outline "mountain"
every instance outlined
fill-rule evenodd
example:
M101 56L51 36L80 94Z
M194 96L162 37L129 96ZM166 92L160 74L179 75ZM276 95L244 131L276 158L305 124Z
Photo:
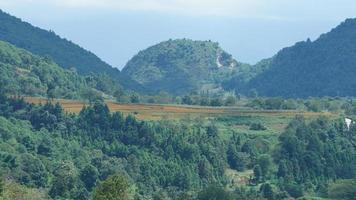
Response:
M309 40L296 43L294 46L283 49L269 61L268 65L263 72L258 74L248 82L245 86L241 88L236 84L235 87L244 91L256 89L259 95L268 96L297 97L322 96L356 96L356 26L356 19L348 19L329 32L320 36L317 40L313 41Z
M55 61L60 66L66 69L75 68L79 74L86 75L93 73L95 74L102 73L106 73L125 88L135 90L143 90L142 86L127 77L123 76L118 69L112 67L103 61L91 52L84 49L70 41L64 39L57 35L52 31L45 30L35 27L30 24L8 14L0 10L0 40L8 42L18 47L25 49L34 54L44 57L49 57Z
M224 80L221 84L224 90L228 90L229 91L234 90L238 93L240 93L243 91L247 93L245 88L247 84L257 76L269 69L272 60L270 57L269 59L265 59L261 61L254 65L250 65L246 64L239 68L239 69L231 78Z
M122 71L122 73L130 77L146 87L156 91L164 91L173 94L184 94L189 92L204 89L214 89L225 78L231 76L241 64L234 60L231 55L224 51L217 43L209 41L195 41L187 39L178 39L174 40L165 41L141 51L128 62Z
M113 86L105 77L90 75L84 77L79 75L75 72L63 69L60 67L50 59L37 56L23 49L18 48L13 45L6 42L0 41L0 92L11 95L38 96L57 98L78 99L83 97L85 98L89 95L95 96L97 94L99 95L105 93L111 94L118 89Z

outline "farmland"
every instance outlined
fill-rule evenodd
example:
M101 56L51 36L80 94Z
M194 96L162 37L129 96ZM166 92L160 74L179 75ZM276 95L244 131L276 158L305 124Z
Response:
M287 111L281 110L255 110L244 106L234 107L207 107L195 106L173 105L143 104L125 104L108 101L106 103L111 112L119 111L127 115L132 115L141 120L151 121L170 120L170 121L175 120L183 121L190 124L200 124L205 125L213 123L218 127L221 132L223 137L227 139L230 137L232 132L247 134L271 136L272 135L276 136L280 134L290 121L292 119L297 115L301 115L308 119L314 119L320 116L336 117L336 115L326 112L307 112L296 110L291 110ZM89 104L81 101L60 99L56 99L51 102L61 104L65 111L75 113L79 113L83 106L88 106ZM47 102L47 98L33 97L27 97L24 99L28 102L36 104L43 104ZM266 129L264 130L251 130L250 127L253 123L262 124Z
M333 114L326 112L306 112L295 110L283 111L285 110L255 110L245 107L207 107L195 106L173 105L145 104L126 104L107 101L106 103L112 113L118 111L127 114L131 114L136 115L137 119L148 120L175 119L182 119L188 117L224 117L229 116L234 117L238 116L253 117L285 117L289 118L298 115L303 115L304 117L331 116ZM82 108L90 104L81 101L61 99L55 99L51 102L61 104L65 111L75 113L79 113ZM25 97L25 101L36 104L43 104L49 101L45 98L37 97Z

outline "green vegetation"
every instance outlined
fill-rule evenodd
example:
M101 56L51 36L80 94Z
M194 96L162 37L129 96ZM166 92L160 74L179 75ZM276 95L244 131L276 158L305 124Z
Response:
M5 42L0 42L0 81L2 90L13 95L36 95L54 98L59 98L59 97L72 99L75 98L79 98L81 90L88 88L84 79L80 77L75 73L70 71L66 71L60 68L52 61L48 59L37 57L26 51L18 48Z
M68 69L75 69L80 75L90 75L91 73L98 74L107 74L114 80L116 85L122 85L125 89L137 90L143 92L142 86L136 82L121 74L119 70L110 66L95 55L70 41L61 38L52 31L48 31L35 27L28 23L24 22L19 19L8 14L0 10L0 25L1 23L0 32L0 40L8 42L20 48L25 49L33 54L52 59L61 67Z
M151 47L135 56L126 66L123 73L136 81L131 81L92 54L50 32L36 28L0 11L0 39L0 43L0 199L15 199L136 200L146 199L161 200L225 200L248 199L260 200L305 199L335 199L354 200L356 195L356 125L352 122L348 128L345 123L345 118L356 119L356 102L351 98L326 98L285 99L277 97L258 97L264 95L292 97L325 96L355 96L353 61L355 50L351 42L355 39L355 20L349 20L314 42L308 41L283 50L274 57L263 61L254 66L238 63L216 43L208 41L170 40ZM25 95L47 97L45 104L30 104L20 97ZM161 115L161 120L140 120L140 113L153 112L151 118ZM66 112L58 102L67 103L77 114ZM138 105L138 103L180 104L187 106L153 105ZM88 103L60 100L54 98L85 99ZM142 86L153 89L145 94L138 92ZM110 112L108 105L114 107L123 112ZM107 100L134 104L116 104ZM233 92L223 91L221 85ZM167 115L171 112L173 120ZM117 81L123 82L123 87Z
M158 92L163 91L173 94L178 94L180 95L199 90L205 90L203 86L213 85L211 90L215 88L214 84L220 83L225 78L232 75L235 69L241 65L234 60L231 55L222 50L217 43L209 41L194 41L186 39L179 40L171 40L164 42L158 44L140 52L129 61L122 72L146 87Z
M299 117L295 118L282 134L264 135L258 131L253 134L232 131L219 120L203 124L193 121L187 122L149 122L139 121L131 116L124 116L120 113L110 113L106 105L98 102L89 107L83 108L79 115L66 114L58 104L30 105L19 99L8 99L2 95L0 103L0 133L2 139L0 143L0 168L2 173L23 185L34 188L46 188L47 195L53 198L80 199L87 199L92 196L96 199L110 199L109 194L116 193L115 198L130 196L137 199L165 197L176 199L206 199L214 196L235 199L243 196L247 199L282 199L289 196L298 197L307 194L328 195L328 184L337 179L354 179L356 175L356 153L353 144L355 137L354 128L347 132L342 121L321 118L308 122ZM244 173L252 169L253 173L242 177L245 181L240 183L232 181L227 175L228 170L235 174ZM212 188L203 190L210 185L216 185ZM231 189L222 189L223 185Z
M75 72L69 70L65 70L61 68L55 63L51 59L39 57L32 54L24 49L20 49L6 42L0 41L0 82L2 91L10 95L19 96L23 95L32 96L40 96L50 98L82 99L93 100L105 97L114 96L117 98L124 98L130 94L122 90L111 78L104 74L95 75L91 74L84 77L79 75Z
M240 93L248 94L252 90L256 90L259 95L264 96L278 96L296 98L330 96L355 96L355 83L356 70L354 66L354 62L356 54L354 42L356 38L356 19L349 19L328 33L321 35L318 39L313 42L309 40L296 43L294 46L283 49L266 63L262 73L257 73L250 81L243 83L238 77L226 82L225 88L229 89L236 90Z
M129 200L133 199L133 195L131 194L130 193L130 185L125 177L121 175L113 175L108 178L99 185L94 192L93 197L94 200Z

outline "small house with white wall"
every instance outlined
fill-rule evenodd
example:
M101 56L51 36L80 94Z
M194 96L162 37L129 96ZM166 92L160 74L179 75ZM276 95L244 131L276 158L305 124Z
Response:
M353 120L349 118L345 118L345 123L348 131L349 130L350 130L352 124L353 126L355 124L355 120L354 122Z

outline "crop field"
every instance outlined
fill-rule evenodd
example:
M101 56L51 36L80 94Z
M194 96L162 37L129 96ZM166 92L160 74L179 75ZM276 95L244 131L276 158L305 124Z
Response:
M278 136L296 115L302 115L308 120L314 119L320 116L337 117L338 115L326 112L306 112L295 110L284 111L282 110L256 110L246 107L218 107L220 108L195 106L173 105L143 104L126 104L107 101L106 103L111 112L119 111L127 115L133 115L139 119L148 121L171 120L169 121L176 120L185 121L185 123L206 125L214 123L220 131L222 137L228 140L232 135L232 133L238 133L251 135L252 137L257 136L267 137L273 142L273 140L277 140ZM83 106L88 106L89 104L81 101L60 99L56 99L51 102L55 103L59 102L66 112L79 113ZM24 99L28 102L36 104L43 104L47 102L47 99L38 97L27 97ZM251 130L250 126L255 123L265 126L265 130Z
M309 112L305 112L294 110L290 111L260 110L255 110L244 107L221 107L217 108L213 107L189 106L179 105L170 105L148 104L129 104L107 101L106 103L112 113L118 111L127 114L134 114L137 118L147 120L176 119L195 117L236 117L240 116L251 117L285 117L289 118L298 115L302 115L305 117L315 117L323 115L326 116L331 116L331 113ZM56 99L51 102L55 103L59 102L66 112L79 113L82 108L90 104L75 100ZM43 104L47 102L47 98L35 97L25 97L26 101L31 103L38 104L42 103Z

